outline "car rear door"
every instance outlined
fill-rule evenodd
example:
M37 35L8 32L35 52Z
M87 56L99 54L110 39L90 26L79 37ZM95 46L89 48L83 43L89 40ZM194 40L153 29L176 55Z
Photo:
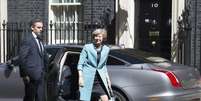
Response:
M46 78L45 76L46 80L46 88L45 86L46 90L44 91L46 91L47 101L56 101L58 97L58 88L57 84L58 80L58 74L60 66L60 62L65 53L65 50L63 49L59 49L55 56L54 57L54 58L50 63L47 69Z
M68 54L75 53L79 54L79 53L71 51L69 51L65 49L60 49L57 53L54 59L51 63L48 69L47 84L47 97L48 101L54 101L58 99L69 99L69 95L71 96L75 94L70 94L72 90L69 86L70 86L72 80L71 80L73 76L70 76L75 73L71 73L75 70L73 68L73 71L70 67L69 63L72 63L72 61L70 61L73 56L72 56Z

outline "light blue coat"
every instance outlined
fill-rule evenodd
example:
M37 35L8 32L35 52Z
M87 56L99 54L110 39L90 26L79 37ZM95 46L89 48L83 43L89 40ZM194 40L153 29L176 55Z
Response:
M86 44L83 48L81 52L78 64L78 70L81 70L83 75L84 81L84 87L80 88L80 100L89 101L90 101L92 90L94 79L96 71L98 71L99 74L104 84L107 91L108 96L110 96L109 94L107 78L108 74L106 66L107 59L109 52L109 46L108 48L105 44L102 48L100 59L99 63L97 65L97 53L93 44Z

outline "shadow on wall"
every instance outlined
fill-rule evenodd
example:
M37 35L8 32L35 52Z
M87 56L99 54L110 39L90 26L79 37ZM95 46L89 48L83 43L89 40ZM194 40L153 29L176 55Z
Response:
M121 40L119 40L123 38L124 41L126 36L124 34L129 31L129 26L127 18L128 20L128 11L125 10L121 8L120 3L118 3L118 11L116 15L119 17L117 17L118 19L118 24L117 22L118 26L117 24L118 31L117 29L118 33L117 31L118 36L118 40L117 41L120 46L125 47L125 44L127 43L123 42L120 43ZM128 38L128 35L126 39L132 39L130 35L129 37L131 38Z
M116 35L115 30L115 24L116 26L115 21L116 21L115 17L113 13L115 12L113 11L109 8L108 8L104 10L102 16L100 18L101 23L105 29L106 29L108 34L107 41L108 44L115 44L115 39Z
M119 27L120 34L124 33L122 32L129 29L127 29L128 27L128 21L127 20L128 16L128 12L125 10L121 8L120 9L120 5L118 5L119 9L118 10L117 15L119 18L118 25L119 25L118 29ZM121 36L121 35L120 35L120 36Z

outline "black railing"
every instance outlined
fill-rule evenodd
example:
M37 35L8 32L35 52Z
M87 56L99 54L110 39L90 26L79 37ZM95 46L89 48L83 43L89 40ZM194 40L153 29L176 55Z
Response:
M183 64L192 66L198 68L200 68L199 69L201 73L201 53L200 49L201 49L198 44L199 44L199 39L201 39L201 37L198 35L201 35L201 26L200 29L197 20L197 7L191 7L193 6L192 3L195 3L190 0L186 0L185 3L185 7L181 15L181 19L178 19L178 28L177 33L175 33L173 37L174 37L173 40L172 45L173 43L172 52L172 56L173 60L176 56L176 62ZM198 6L196 4L196 2L194 6ZM194 13L191 11L195 10ZM192 19L193 18L195 19Z
M44 23L43 36L44 41L47 45L54 44L84 44L90 42L91 42L91 32L96 28L101 26L98 24L94 24L78 22L62 22L64 23L58 22L54 22L50 21L49 23ZM18 53L19 47L22 40L25 36L31 32L31 29L29 23L14 23L2 21L4 22L0 24L0 43L1 41L0 48L1 48L0 53L0 62L4 62L13 57Z

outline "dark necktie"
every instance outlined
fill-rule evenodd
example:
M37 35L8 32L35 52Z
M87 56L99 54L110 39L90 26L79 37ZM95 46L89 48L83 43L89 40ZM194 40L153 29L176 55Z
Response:
M43 46L40 38L38 36L37 38L39 46L40 53L43 53Z

